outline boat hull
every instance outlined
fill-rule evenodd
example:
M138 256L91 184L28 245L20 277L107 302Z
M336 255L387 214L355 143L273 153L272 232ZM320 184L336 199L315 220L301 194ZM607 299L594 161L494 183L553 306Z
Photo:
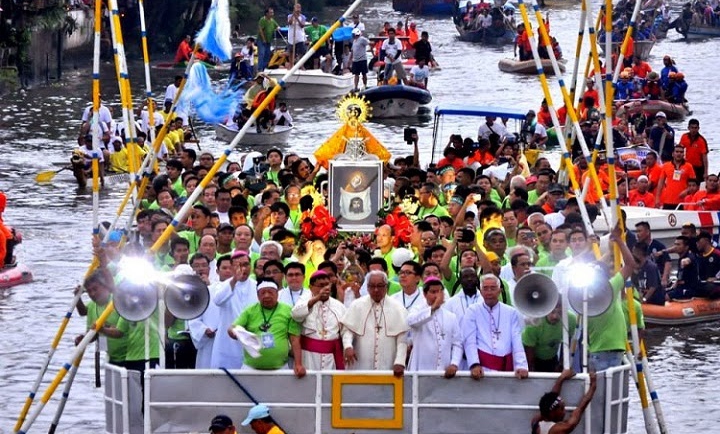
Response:
M281 126L275 126L272 132L267 132L257 133L254 128L248 129L239 143L245 145L257 145L261 146L280 145L284 145L288 143L293 127ZM222 124L215 124L216 139L230 143L235 138L238 132L237 127L233 127Z
M504 72L519 74L536 74L537 70L536 65L534 60L529 60L521 61L507 58L499 61L498 64L499 69ZM541 64L546 75L554 75L554 71L551 60L547 59L543 59ZM561 74L565 72L565 67L562 62L558 61Z
M393 0L392 4L394 11L424 15L452 15L455 10L455 0Z
M336 75L324 73L318 70L299 70L287 80L283 89L280 94L280 98L289 100L304 99L321 99L332 98L344 95L352 89L353 83L353 74ZM287 69L273 69L265 71L265 74L271 78L278 81L287 73Z
M644 112L652 116L661 111L664 112L669 120L681 120L692 114L688 104L674 104L666 101L658 100L643 100L639 101L633 101L623 104L618 108L617 115L620 116L624 115L626 112L640 109Z
M455 26L459 34L459 39L466 42L479 43L485 45L504 45L513 43L516 35L512 30L506 29L503 34L493 34L489 32L481 30L467 30L462 26Z
M642 306L644 318L646 324L661 325L686 325L718 320L720 320L720 300L711 300L699 298L694 298L690 300L666 302L664 306L645 304Z
M715 38L720 37L720 27L696 26L691 26L684 32L680 32L679 26L675 29L680 33L687 39L702 39Z
M372 108L372 117L376 119L411 116L415 116L418 112L419 107L432 102L432 96L429 91L415 87L402 85L384 85L366 89L359 94L369 102Z
M177 64L173 62L154 62L151 67L154 69L165 70L174 70L183 71L186 69L186 65ZM221 64L215 65L204 63L207 69L211 71L225 72L230 70L230 64Z
M639 56L643 60L648 60L650 56L651 51L655 44L655 41L651 40L645 40L641 41L635 41L633 45L633 55ZM614 53L618 51L621 45L618 41L612 44ZM604 44L601 44L603 47L604 49Z
M0 289L5 289L22 284L32 282L33 278L31 271L25 264L19 264L14 267L4 269L0 271Z

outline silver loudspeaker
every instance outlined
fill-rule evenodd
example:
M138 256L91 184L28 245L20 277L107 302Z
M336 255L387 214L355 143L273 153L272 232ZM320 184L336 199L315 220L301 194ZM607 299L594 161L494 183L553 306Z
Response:
M195 319L203 314L209 305L210 300L209 289L202 279L196 275L183 274L172 278L165 288L164 301L169 312L178 319L187 320Z
M117 312L124 319L135 322L142 321L150 317L157 307L158 301L157 285L154 281L150 280L140 283L132 281L126 278L117 285L113 297L114 305Z
M587 316L592 317L600 315L607 311L613 301L613 292L606 278L600 279L588 277L587 290L587 298L588 302L587 309ZM577 284L571 284L568 288L568 301L573 310L581 314L583 313L583 300L585 291L585 287ZM604 275L600 273L595 274L600 276Z
M514 304L518 311L529 317L538 318L544 317L554 310L559 300L559 294L556 286L552 279L545 275L540 273L529 273L520 278L515 287L513 293L513 298Z

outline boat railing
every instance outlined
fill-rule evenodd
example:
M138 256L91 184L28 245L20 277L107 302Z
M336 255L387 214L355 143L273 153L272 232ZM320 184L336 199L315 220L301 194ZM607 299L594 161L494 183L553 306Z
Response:
M445 379L440 372L407 372L403 378L396 378L388 371L312 371L299 380L290 371L252 372L238 370L230 372L242 386L242 391L222 370L148 370L145 374L144 400L141 391L139 373L108 365L106 372L106 432L112 434L205 432L209 421L217 414L226 414L239 423L256 400L271 406L274 419L290 434L346 433L359 432L420 434L443 432L449 434L469 433L526 432L542 395L551 390L559 374L533 373L525 380L514 379L513 373L488 372L480 381L471 380L467 372L460 372L455 379ZM588 412L590 421L584 420L576 432L616 434L627 432L630 366L624 365L598 374L598 388ZM580 374L565 383L562 393L569 410L579 401L585 390L589 376Z

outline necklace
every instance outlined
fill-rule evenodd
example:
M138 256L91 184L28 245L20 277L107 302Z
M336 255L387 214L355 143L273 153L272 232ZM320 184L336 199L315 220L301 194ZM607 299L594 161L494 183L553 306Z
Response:
M403 304L406 309L409 310L413 305L420 295L416 287L416 294L414 298L412 298L412 300L409 305L406 304L405 297L406 295L404 291L402 292Z
M289 290L292 302L293 307L294 306L296 302L293 294L294 292L292 289L288 288L288 290ZM299 291L298 300L301 298L304 291L304 288L303 288Z
M375 325L376 333L379 333L382 327L379 320L383 317L384 313L382 306L379 302L373 307L373 311L376 327ZM380 311L380 315L378 317L378 307Z
M484 306L488 312L490 319L490 330L493 337L492 341L493 351L495 348L496 342L498 341L502 331L499 330L500 316L500 311L498 308L498 317L497 321L496 321L491 308L486 305Z
M260 306L263 319L263 323L260 327L260 331L267 332L270 328L270 321L275 312L277 308L278 304L276 304L271 311L268 317L266 319L265 312L265 308L261 306Z

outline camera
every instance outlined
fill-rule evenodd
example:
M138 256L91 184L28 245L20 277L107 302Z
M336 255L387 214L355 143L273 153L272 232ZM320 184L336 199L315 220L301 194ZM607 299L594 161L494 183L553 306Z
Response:
M417 129L413 128L405 128L404 131L404 141L408 144L412 144L414 141L413 135L417 135Z

